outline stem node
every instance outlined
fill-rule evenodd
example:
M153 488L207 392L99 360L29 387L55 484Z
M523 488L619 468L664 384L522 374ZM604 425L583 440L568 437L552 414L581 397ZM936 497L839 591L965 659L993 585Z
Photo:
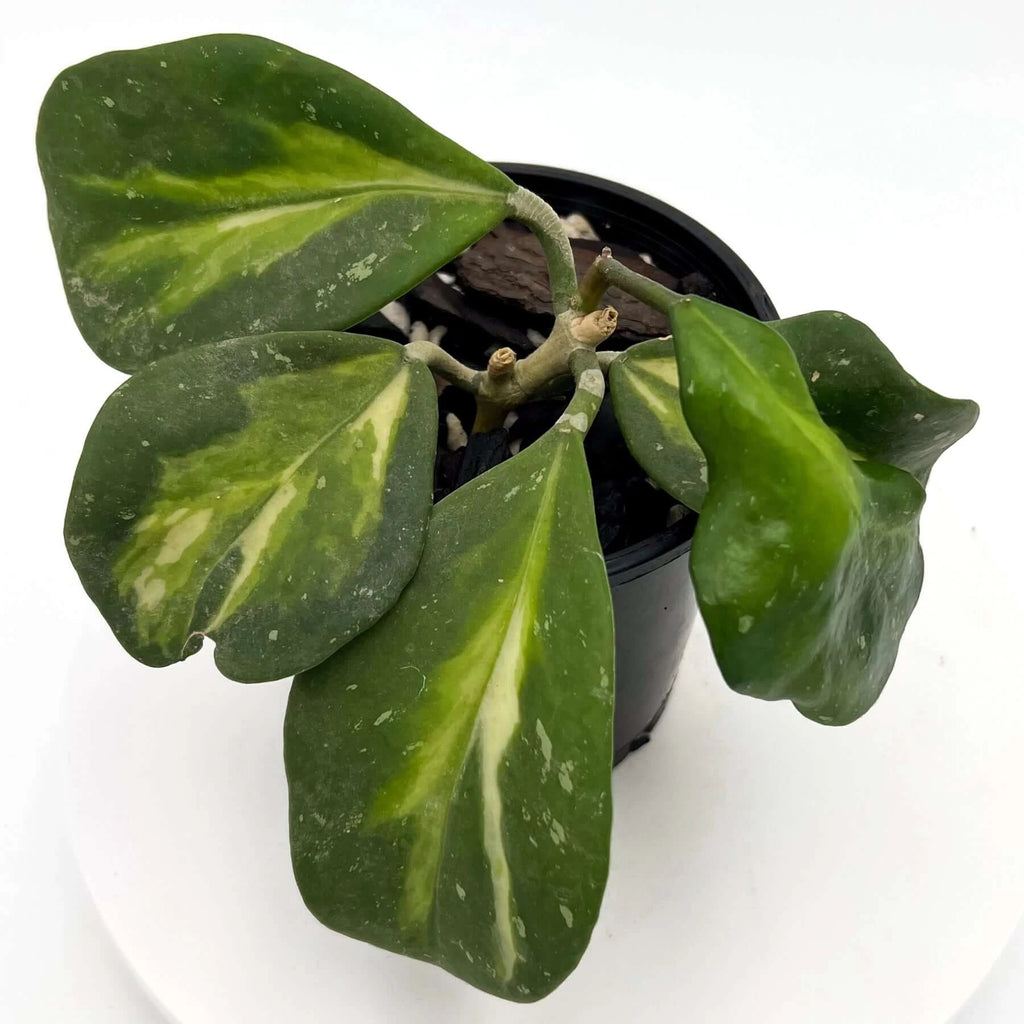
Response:
M490 357L487 368L487 373L489 377L496 380L508 376L513 372L517 357L512 348L504 347L496 350Z
M611 306L585 314L574 317L570 324L570 334L578 342L590 348L595 348L608 338L614 331L617 325L618 312Z

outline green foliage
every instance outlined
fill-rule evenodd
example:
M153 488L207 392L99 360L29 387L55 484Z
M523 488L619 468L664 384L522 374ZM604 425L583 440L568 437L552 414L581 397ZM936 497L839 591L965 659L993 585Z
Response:
M693 510L700 511L707 490L708 482L706 460L683 415L679 394L678 373L671 338L650 340L633 346L611 364L609 379L616 419L632 454L659 487Z
M972 428L980 411L973 401L946 398L925 387L908 374L868 326L840 312L822 311L773 322L770 326L785 339L793 352L821 417L855 455L904 469L924 484L938 456Z
M924 567L918 541L918 517L925 498L923 488L909 473L881 463L855 460L819 416L790 348L770 326L714 303L690 297L680 300L671 312L683 409L708 461L709 489L695 534L691 563L699 603L723 675L734 689L767 699L789 698L804 715L826 724L846 724L863 714L876 700L892 668L902 631L918 597Z
M84 585L128 652L148 665L164 666L195 653L205 634L217 641L217 665L229 677L245 681L273 680L314 666L389 609L416 568L430 505L436 401L431 376L423 365L403 359L401 346L355 335L309 333L259 336L205 346L162 359L124 383L105 404L87 438L75 478L65 525L67 548Z
M580 428L574 412L523 453L458 489L434 508L421 566L395 607L377 626L294 683L284 730L295 875L307 906L328 926L396 951L430 960L487 991L525 1002L542 997L563 980L582 955L594 925L607 875L610 828L614 651L610 593L598 539ZM337 884L358 870L359 885Z
M69 303L83 335L105 362L131 372L156 358L201 343L250 334L349 327L411 287L501 221L514 186L504 175L426 126L388 96L334 66L270 41L249 36L220 35L101 55L60 73L43 102L38 129L39 159L48 196L50 225Z
M946 398L925 387L908 374L868 326L840 312L822 311L773 322L769 325L789 343L819 414L855 457L881 462L907 470L924 485L937 457L972 428L978 417L978 405L972 401ZM694 510L700 511L708 486L706 460L683 416L672 341L657 339L633 346L613 363L609 376L616 416L632 454L661 488Z
M607 357L614 410L634 457L661 488L700 513L690 569L721 672L736 691L767 699L789 699L809 718L838 726L864 714L885 686L923 577L917 525L928 475L939 454L974 425L977 405L936 395L909 376L868 327L840 313L821 312L765 324L703 299L679 296L602 256L577 290L570 249L553 210L365 83L328 64L255 36L213 36L96 57L58 75L43 104L37 136L53 237L68 301L86 340L110 364L136 373L107 400L88 435L68 505L65 542L85 588L126 650L147 665L171 665L213 638L219 669L242 682L296 674L285 725L294 875L309 909L330 928L439 965L481 989L515 1001L537 1000L559 985L582 956L598 914L608 869L614 673L612 609L582 443L605 392L595 348L615 324L614 313L584 315L611 282L669 314L673 335ZM406 346L340 332L427 276L510 213L542 236L558 314L548 341L518 365L477 372L426 342ZM438 410L433 372L474 394L483 423L501 423L508 411L576 380L565 415L540 440L430 508Z

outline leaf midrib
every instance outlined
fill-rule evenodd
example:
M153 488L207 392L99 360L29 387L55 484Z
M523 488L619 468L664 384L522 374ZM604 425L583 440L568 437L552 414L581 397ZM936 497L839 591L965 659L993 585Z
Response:
M435 195L443 197L458 197L481 202L506 200L508 195L480 186L454 186L411 183L377 179L370 181L360 181L329 188L313 189L302 192L282 193L290 197L282 201L273 196L254 197L252 201L224 202L201 204L141 192L129 201L137 205L140 201L163 203L190 211L190 215L181 214L172 223L220 214L240 213L271 208L288 208L313 202L375 195L381 193L389 196L412 195ZM126 192L131 185L125 184L125 191L111 189L79 178L75 182L85 188L102 189L120 198L128 200Z
M518 604L523 598L526 585L533 575L532 569L537 556L537 541L541 533L542 526L550 532L554 500L561 471L561 462L566 450L562 444L547 469L545 480L547 487L526 545L527 556L519 573L514 597L507 602L503 628L500 633L500 641L495 644L486 685L481 688L461 763L455 774L445 809L433 884L431 925L436 942L441 938L437 914L444 851L448 841L452 810L456 801L456 795L478 742L477 737L480 724L480 710L493 681L494 668L508 633L508 628Z
M840 471L848 497L856 515L860 518L862 497L855 481L830 450L815 428L817 424L809 422L806 414L794 408L780 398L776 388L770 384L765 386L764 374L750 362L745 353L701 310L691 305L694 315L699 316L710 333L729 351L756 382L763 385L757 389L768 401L772 407L778 409L805 439L832 465ZM827 426L822 421L822 425L829 436L834 436ZM813 400L808 392L807 397L813 408ZM778 335L785 345L789 345L782 336Z
M287 465L277 479L277 483L259 504L253 507L246 522L217 556L196 592L189 621L192 628L182 647L181 656L194 636L206 637L229 620L232 612L218 622L219 607L202 629L195 629L196 608L211 576L237 544L245 532L274 497L296 474L308 460L322 448L331 438L365 411L394 380L406 365L399 359L391 379L348 417L340 421L322 434L304 453Z

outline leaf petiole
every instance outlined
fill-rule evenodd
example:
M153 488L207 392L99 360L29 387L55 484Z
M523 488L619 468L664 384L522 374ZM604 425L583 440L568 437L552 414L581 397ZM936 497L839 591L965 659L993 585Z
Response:
M613 258L608 247L594 261L580 283L576 304L581 313L596 308L607 289L612 286L617 287L655 309L668 315L672 306L683 297L666 287L624 266Z
M511 217L528 227L541 243L547 260L553 308L556 316L570 309L577 291L577 278L574 259L568 237L558 215L553 208L537 195L521 187L508 197L508 208Z

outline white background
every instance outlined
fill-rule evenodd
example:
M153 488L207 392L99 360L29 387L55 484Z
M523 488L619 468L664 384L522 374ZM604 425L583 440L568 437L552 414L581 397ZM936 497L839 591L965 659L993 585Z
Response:
M161 1019L117 954L84 890L70 846L62 796L67 740L61 721L65 688L78 637L93 615L64 556L60 538L63 504L83 434L102 399L122 378L91 356L66 312L45 227L45 206L32 152L35 111L51 79L64 67L99 52L216 31L261 33L339 64L391 93L429 123L485 157L565 166L620 180L683 208L729 243L754 270L784 316L818 308L840 308L870 323L915 374L941 393L977 398L984 412L977 430L944 458L934 476L923 531L929 570L913 641L921 648L951 643L969 661L958 678L1006 701L1012 687L989 687L991 672L1013 672L1022 683L1014 621L1022 574L1019 504L1022 244L1021 176L1024 165L1024 83L1019 54L1024 17L1010 0L833 3L789 2L616 3L490 2L260 4L182 3L25 4L5 15L2 45L5 108L2 373L3 714L0 718L0 1016L17 1022L142 1023ZM956 1024L1015 1024L1024 1018L1024 931ZM964 936L963 963L935 962L934 985L960 970L978 984L1024 907L1024 879L999 878L1008 906L989 915L983 934ZM947 996L935 1024L946 1024L971 986ZM985 619L992 591L1004 594L1006 615ZM980 712L1020 718L1023 693L1015 702ZM992 769L991 792L1017 784ZM922 678L899 678L892 684L928 691ZM679 728L685 711L675 706L663 729ZM685 1018L685 1008L666 1005L664 1020ZM927 737L909 732L905 744L927 747Z

